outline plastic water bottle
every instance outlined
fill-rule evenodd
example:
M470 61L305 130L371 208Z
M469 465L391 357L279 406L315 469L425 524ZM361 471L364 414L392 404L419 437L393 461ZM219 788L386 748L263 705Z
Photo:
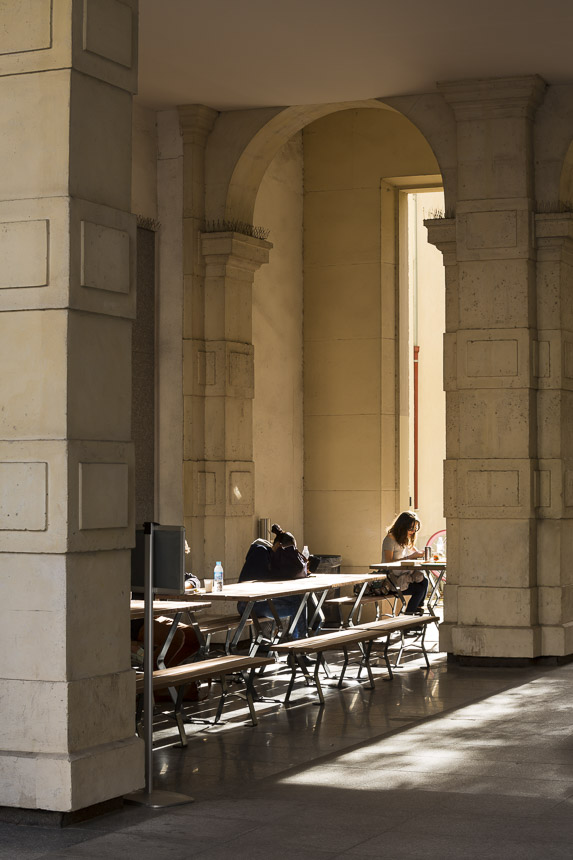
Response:
M302 554L306 561L308 561L310 553L309 554L309 549L307 545L306 545L303 547Z
M213 581L213 592L221 592L223 587L223 575L224 577L223 567L220 561L217 561L214 568Z

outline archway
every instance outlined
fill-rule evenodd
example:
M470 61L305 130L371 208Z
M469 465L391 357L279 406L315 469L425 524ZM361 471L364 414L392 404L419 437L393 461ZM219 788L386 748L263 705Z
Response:
M400 255L393 250L391 257L381 258L381 243L395 247L399 230L391 221L398 216L399 202L412 191L434 186L440 182L439 166L419 131L398 112L379 102L369 102L354 106L342 105L300 110L292 114L290 125L283 121L282 128L298 134L303 115L307 120L315 109L321 122L344 128L345 117L374 117L374 127L381 140L395 140L399 128L402 135L409 130L400 160L395 151L392 157L387 150L379 164L370 166L370 190L346 188L345 193L355 197L355 211L366 212L356 196L369 197L374 218L369 225L375 247L369 259L360 259L360 234L364 235L364 223L353 232L352 217L340 225L342 233L329 232L331 248L347 254L359 254L351 260L354 271L368 272L368 296L362 296L361 320L355 315L353 336L344 339L350 355L364 357L359 331L361 324L374 324L375 330L367 340L371 349L358 383L368 378L375 391L376 407L370 402L365 415L356 413L356 407L340 401L332 374L329 380L324 361L327 352L339 353L340 339L335 328L348 322L348 302L352 307L356 284L351 282L338 310L334 301L328 309L323 303L329 284L317 287L316 276L310 287L312 262L308 261L304 290L305 324L309 337L305 337L306 371L305 403L315 400L315 405L304 412L305 449L313 451L305 469L305 501L309 502L311 492L315 507L321 508L326 503L331 512L306 516L304 531L319 552L332 551L343 555L348 567L362 567L379 556L382 526L390 520L400 501L396 488L399 481L399 467L395 454L399 446L400 425L408 422L408 394L403 397L402 410L393 406L399 399L399 362L411 363L411 354L398 356L400 339L394 335L398 319L394 311L400 273ZM284 261L285 254L273 223L269 223L271 193L267 171L261 170L265 159L277 145L278 137L264 127L253 137L245 163L239 161L233 174L226 211L271 228L271 238L275 246L268 264L256 274L253 293L255 313L253 335L256 356L261 353L262 335L257 329L256 313L260 312L261 323L274 337L277 331L269 323L281 276L277 256ZM278 414L276 385L280 369L273 365L272 350L263 344L265 364L257 364L255 378L254 427L256 488L264 490L255 494L255 516L276 516L276 510L285 509L285 496L291 499L298 490L294 485L302 483L302 458L296 451L288 453L299 472L287 487L282 476L280 497L272 504L273 495L267 479L277 468L272 458L285 456L284 445L266 443L260 442ZM333 459L343 458L346 465L337 472L361 473L353 487L330 482L328 486L316 487L327 473L333 479L337 470L333 466ZM282 363L282 390L290 406L296 400L294 379L298 373L295 366L285 375L284 349L275 351ZM321 415L321 405L316 403L317 391L321 399L328 388L327 400L338 400L340 408L329 415ZM360 553L346 538L335 540L332 534L346 531L360 537L363 547ZM305 216L308 222L316 193L307 186L304 205L310 207ZM325 263L331 273L337 268L337 277L340 282L342 262L339 255L334 266ZM426 153L425 160L411 150L413 140ZM269 169L276 172L282 150L280 146ZM261 209L258 193L262 188L267 197L266 208ZM347 512L364 511L359 529L353 516ZM383 267L387 298L383 299L380 288ZM383 237L380 228L383 208L386 227ZM328 524L329 529L320 531L314 525L319 522ZM304 133L307 137L312 134L312 124L307 124ZM339 354L337 360L339 369L347 364ZM377 310L373 316L370 303L373 295ZM408 371L405 367L402 376L408 389ZM402 434L402 443L407 445L407 425ZM361 454L360 467L355 472L357 452ZM380 476L383 471L387 485L381 488ZM392 464L390 472L381 462L389 463L388 450ZM380 319L381 303L384 307L385 322ZM407 325L400 334L407 341ZM301 283L298 304L303 305ZM261 406L263 390L267 408ZM308 246L310 235L307 231L304 242ZM351 236L350 245L341 236ZM366 126L362 133L373 135ZM302 380L302 361L298 378ZM381 181L385 179L382 198ZM407 283L402 283L402 289L407 291ZM332 140L338 134L333 129ZM377 170L374 185L371 180ZM276 438L281 438L279 426ZM213 133L217 140L217 126ZM253 155L257 143L257 157ZM370 517L376 525L367 522ZM317 213L315 219L324 217ZM364 425L364 435L359 426ZM345 210L342 202L340 212Z

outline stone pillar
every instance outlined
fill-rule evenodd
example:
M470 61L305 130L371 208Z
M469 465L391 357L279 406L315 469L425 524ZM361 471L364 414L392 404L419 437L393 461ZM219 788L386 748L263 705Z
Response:
M542 633L541 654L552 656L565 656L573 652L573 521L573 346L573 216L569 214L537 214L536 219L537 254L538 362L538 437L539 471L537 508L539 520L537 525L538 545L537 578L539 601L539 621Z
M204 326L205 306L204 293L205 267L201 249L200 236L205 227L205 149L208 137L217 116L217 111L203 105L188 105L179 107L179 119L183 142L183 349L182 354L183 410L183 519L191 550L190 569L201 577L207 575L204 558L204 534L197 521L192 519L189 499L191 494L192 472L189 464L204 459L205 418L204 401L195 391L199 371L194 362L195 352L193 345L204 340Z
M203 415L202 436L194 432L194 448L185 463L185 511L190 520L194 546L202 546L202 569L206 574L218 559L223 561L228 579L237 579L246 549L253 538L254 484L252 401L254 394L254 351L252 343L252 285L255 271L268 260L271 243L233 232L201 234L202 250L206 265L205 286L204 339L195 338L186 344L185 360L187 385L185 394L193 399L193 415Z
M537 461L537 319L533 206L532 119L545 87L538 77L525 77L440 84L441 93L453 109L457 123L458 183L454 238L452 222L430 224L430 236L448 245L445 357L445 385L447 393L447 459L445 465L445 507L448 535L447 617L441 629L441 648L463 658L536 658L541 652L536 575L537 558L536 497L540 483ZM455 264L451 258L455 238ZM441 229L443 236L431 236Z
M24 0L0 5L0 463L0 651L0 805L67 812L94 805L143 785L143 749L134 732L134 678L129 659L130 548L133 538L133 457L130 439L131 325L135 310L135 222L130 213L131 101L136 84L137 1Z
M201 251L200 234L205 228L205 149L208 138L218 114L215 110L203 105L188 105L179 107L179 117L183 140L183 210L184 250L184 323L183 334L184 340L204 337L204 283L205 269Z

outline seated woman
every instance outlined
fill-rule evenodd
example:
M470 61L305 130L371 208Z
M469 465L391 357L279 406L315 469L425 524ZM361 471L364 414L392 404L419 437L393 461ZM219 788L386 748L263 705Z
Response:
M415 546L416 533L420 528L420 520L413 512L405 511L398 515L394 521L388 528L382 546L382 562L391 562L406 559L415 559L423 557L424 553L417 550ZM410 597L405 614L422 614L424 601L428 587L428 581L421 570L397 574L393 573L391 578L395 585L399 587L402 593Z
M307 575L307 564L305 559L297 549L295 538L291 533L283 531L276 523L270 528L275 537L273 543L263 539L257 539L250 545L238 582L258 580L284 580L302 578ZM273 598L273 604L280 618L293 617L299 609L302 597L297 595ZM305 605L293 632L293 639L303 638L307 636L307 614ZM255 603L254 612L259 617L268 617L269 611L266 601ZM315 570L319 560L311 555L308 565L309 570ZM246 603L241 601L236 605L240 614L244 611Z

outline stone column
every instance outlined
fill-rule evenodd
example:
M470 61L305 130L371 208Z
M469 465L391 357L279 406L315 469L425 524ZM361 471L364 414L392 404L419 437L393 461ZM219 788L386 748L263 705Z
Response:
M137 1L25 0L0 5L0 422L0 638L2 658L0 669L0 805L69 812L114 798L143 785L143 749L134 732L134 678L129 659L130 548L133 538L133 457L130 439L131 323L135 310L135 224L130 212L131 102L136 83Z
M458 193L455 222L455 264L448 267L445 366L448 424L445 494L449 558L446 620L441 629L441 648L462 658L535 658L541 651L536 579L537 551L536 488L539 484L537 460L537 318L533 214L532 120L545 86L537 76L449 83L440 85L441 93L454 111L457 124L458 168ZM454 228L445 221L442 240L451 247Z
M195 389L199 371L194 360L196 353L193 344L204 340L205 306L204 294L205 266L201 250L200 236L205 227L205 149L208 137L217 116L217 111L203 105L187 105L178 108L183 144L183 337L182 364L183 404L183 519L191 549L190 569L200 576L208 575L204 564L204 540L203 531L191 517L189 498L191 491L192 472L189 468L189 464L204 458L205 416L203 396L196 396Z
M194 546L202 547L201 568L207 574L217 560L223 561L228 579L237 579L247 546L253 538L254 484L252 401L254 394L254 351L252 343L252 285L255 271L268 260L271 243L233 232L221 232L201 235L202 250L206 265L205 286L204 338L195 338L186 344L185 359L187 386L186 393L193 401L194 415L204 415L203 434L194 433L194 447L185 463L185 513L190 522Z
M539 619L542 633L541 654L551 656L565 656L573 652L573 521L573 345L573 214L538 214L536 218L537 254L538 362L538 451L539 455L538 508L538 555L537 572Z
M237 578L247 545L253 539L254 481L252 418L252 399L254 395L254 373L252 335L252 286L254 273L261 264L268 261L270 243L232 232L204 233L205 225L205 146L218 113L202 104L179 107L184 150L184 295L183 387L184 399L184 522L191 546L193 571L202 576L209 576L217 559L224 563L227 578Z
M200 234L205 228L205 149L208 138L218 114L215 110L203 105L188 105L179 107L179 117L183 140L183 210L184 250L184 325L183 334L184 340L204 337L204 283L205 269L201 251Z

